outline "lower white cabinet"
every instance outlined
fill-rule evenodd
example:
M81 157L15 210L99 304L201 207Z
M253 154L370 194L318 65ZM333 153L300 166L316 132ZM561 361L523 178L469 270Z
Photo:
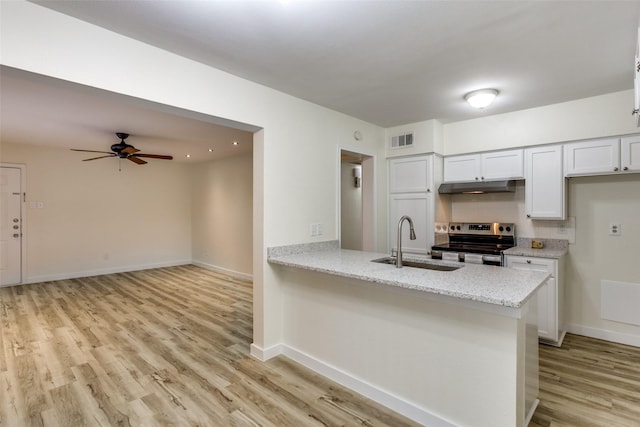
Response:
M539 271L551 274L551 278L540 288L537 294L538 310L538 333L540 341L551 345L560 346L566 332L564 322L564 258L556 259L507 255L505 258L506 267L523 270L532 271Z

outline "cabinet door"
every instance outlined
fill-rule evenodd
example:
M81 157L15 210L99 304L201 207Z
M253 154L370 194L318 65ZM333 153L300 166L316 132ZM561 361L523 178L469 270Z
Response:
M623 172L636 172L640 171L640 136L635 136L631 137L626 137L621 139L621 164Z
M636 116L636 122L638 127L640 127L640 26L638 30L636 52L635 56L634 71L634 113Z
M549 278L541 287L537 294L538 312L538 337L552 341L558 341L559 337L558 317L557 298L557 282L555 278Z
M515 256L505 256L505 263L507 267L521 270L546 272L552 275L540 288L537 293L538 313L538 333L539 337L556 342L559 338L558 306L557 267L557 261L553 259Z
M444 182L468 182L480 180L481 157L477 154L469 155L446 157L444 160Z
M433 244L433 229L429 229L428 224L433 221L430 217L432 215L433 194L419 193L411 194L390 194L389 230L389 246L391 250L395 250L397 245L397 233L399 220L402 216L407 215L412 219L416 236L416 240L410 240L409 235L409 224L405 222L403 226L402 249L404 253L409 253L426 254L430 249Z
M534 219L547 219L562 220L566 219L565 180L563 173L562 150L562 145L555 145L525 149L525 201L527 218Z
M431 192L432 182L432 156L416 156L414 157L398 158L389 160L389 181L390 193Z
M609 174L619 171L620 167L620 163L619 142L618 138L608 138L589 141L584 141L566 144L564 146L564 162L565 176L576 176L600 174Z
M523 150L519 149L516 150L507 150L481 154L481 180L488 180L523 179L524 175Z

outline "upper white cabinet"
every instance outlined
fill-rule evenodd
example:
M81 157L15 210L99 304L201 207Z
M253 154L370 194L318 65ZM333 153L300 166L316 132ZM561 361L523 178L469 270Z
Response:
M635 172L640 171L640 135L620 138L608 138L564 144L564 169L566 177L578 176Z
M389 193L395 193L432 192L433 181L432 164L433 160L432 156L415 156L413 157L389 159Z
M523 157L523 150L519 149L448 157L444 159L444 182L452 182L489 181L511 179L520 179L524 178Z
M635 114L637 126L640 127L640 28L638 28L637 42L634 66L634 107L633 114Z
M565 195L566 183L563 174L563 154L562 145L552 145L525 149L524 153L525 159L525 205L527 218L533 219L566 220L566 200Z
M596 174L612 173L620 169L619 138L608 138L598 140L569 143L564 145L564 160L565 176L576 176Z
M480 154L472 154L470 155L465 155L446 157L444 160L444 182L467 182L477 180L479 180L481 173L481 163Z
M621 138L620 142L621 146L621 168L623 172L640 172L640 135L635 136Z

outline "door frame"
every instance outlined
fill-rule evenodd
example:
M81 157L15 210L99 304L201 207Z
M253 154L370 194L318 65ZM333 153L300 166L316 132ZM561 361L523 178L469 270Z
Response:
M20 182L22 195L21 202L21 273L20 282L14 285L7 285L10 286L20 285L26 283L27 265L26 261L27 247L27 241L26 237L27 235L26 206L27 208L26 199L26 165L6 162L0 162L0 168L12 168L20 170Z

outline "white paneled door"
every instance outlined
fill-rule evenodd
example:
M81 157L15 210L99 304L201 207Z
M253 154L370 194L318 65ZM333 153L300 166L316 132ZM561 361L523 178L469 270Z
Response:
M0 286L16 284L21 282L22 224L22 216L21 212L22 206L21 175L21 169L9 167L0 167Z

